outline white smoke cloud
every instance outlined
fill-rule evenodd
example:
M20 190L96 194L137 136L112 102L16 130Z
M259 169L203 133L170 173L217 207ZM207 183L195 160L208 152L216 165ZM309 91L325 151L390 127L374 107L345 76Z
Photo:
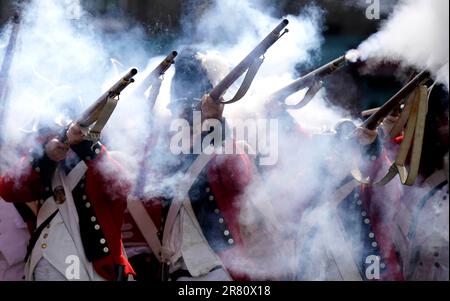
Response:
M42 0L44 1L29 1L21 12L21 25L9 80L10 96L8 101L5 137L9 147L3 151L14 154L17 146L32 130L45 125L52 125L57 118L75 119L127 71L132 67L130 62L148 62L148 55L141 42L142 29L132 27L123 38L114 40L109 36L103 36L93 18L84 12L78 1ZM139 122L145 111L145 102L130 102L129 91L124 91L118 106L105 130L104 136L108 141L109 135L120 140L125 139L125 133L133 137L132 132L127 132L120 126L118 134L114 126L126 124L125 120L134 120ZM118 71L116 60L110 56L112 52L122 54L122 69ZM0 40L2 45L6 43L10 33L8 25L3 31ZM139 129L138 134L142 134L147 128L143 120ZM8 162L15 162L14 158L9 158ZM126 115L116 114L122 110ZM132 56L129 49L133 49ZM135 115L134 119L128 117Z
M325 139L309 140L300 133L279 131L279 162L265 174L262 182L255 180L247 189L244 205L256 204L265 217L272 215L279 219L276 231L264 231L264 239L252 239L248 246L258 257L252 256L259 264L260 270L251 270L252 276L273 279L297 279L297 268L299 251L296 247L296 233L302 223L301 214L312 202L320 202L318 192L333 191L349 170L348 162L342 158L333 157L330 161L336 162L331 168L342 173L336 179L324 172L329 166L323 166L323 157L330 149L337 148L336 141ZM284 36L267 51L263 65L247 95L238 103L226 105L224 115L232 125L234 120L265 116L268 112L265 105L268 95L285 86L296 78L295 64L311 65L312 59L320 54L320 48L322 44L322 25L323 11L318 7L310 6L297 16L284 16L291 22L288 26L290 32ZM221 54L231 67L235 65L249 53L282 19L271 16L271 7L263 6L261 1L233 1L214 1L210 8L196 18L196 24L185 25L193 31L191 35L180 39L182 46L192 42L203 51L214 51ZM324 128L330 128L344 117L348 116L348 112L329 107L325 100L326 92L322 90L308 106L301 110L288 112L307 132L321 132ZM328 228L334 227L326 217L331 213L326 207L322 212L318 225L324 225ZM313 279L325 279L327 272L323 266L316 274L307 275ZM288 98L288 102L299 101L306 91L300 91ZM238 82L227 91L224 99L230 99L239 86ZM247 261L236 258L236 266L246 272ZM249 214L244 216L244 220L255 220L254 211L250 210ZM322 253L315 257L318 261L326 259ZM261 229L254 229L253 235L261 235ZM329 239L326 243L336 243ZM169 102L165 98L159 100ZM317 238L322 241L322 237Z
M431 71L438 81L449 87L449 1L443 0L401 0L398 4L386 22L384 22L380 30L360 45L359 49L365 58L371 58L381 60L394 61L398 61L407 66L413 66L419 69L427 69Z
M65 4L55 0L32 1L24 14L24 25L19 38L19 49L16 54L11 75L12 88L6 134L15 158L9 158L9 162L16 162L20 154L15 153L14 144L19 144L25 134L20 129L27 128L35 120L52 119L70 104L77 104L75 109L78 113L96 99L129 68L132 62L149 62L136 78L137 82L124 92L117 108L103 133L109 149L117 151L115 155L135 178L138 171L140 158L150 130L148 105L143 97L133 97L133 89L164 57L154 57L149 59L139 43L139 29L128 31L124 41L115 41L101 36L89 18L80 10L81 20L74 20L68 17ZM256 180L247 191L249 197L260 206L268 200L274 204L273 214L282 217L295 217L280 224L282 237L292 235L290 239L283 241L288 245L295 244L292 237L301 222L296 213L301 211L323 186L331 192L342 178L326 175L322 163L324 153L339 146L327 140L304 141L302 137L287 136L281 133L280 149L281 157L279 164L264 180L264 190ZM232 124L234 119L266 115L265 97L295 79L295 63L311 65L311 59L319 54L322 43L322 10L311 5L298 16L288 15L290 33L283 37L266 53L264 63L248 95L240 102L226 107L225 115ZM271 15L272 11L257 1L216 1L188 27L194 30L181 37L174 50L179 50L192 41L203 51L209 50L218 52L230 67L236 64L282 20ZM330 127L347 113L327 106L323 91L303 110L291 112L297 122L311 130L318 131L325 126ZM271 273L288 267L294 270L298 249L285 249L284 256L270 252L260 258L261 262L268 265L266 270L257 273ZM156 106L156 111L163 120L168 114L166 107L170 100L170 89L173 68L166 74ZM168 178L159 175L148 180L152 190L161 192L166 185L172 185L179 180L179 174ZM129 58L111 65L110 49L118 53L122 49L134 49ZM149 164L168 168L164 164L174 158L167 153L154 151L157 157ZM347 172L348 163L344 158L334 157L333 171ZM254 242L253 248L260 250L272 246L261 240ZM321 212L321 223L327 223L327 212ZM292 99L299 99L306 91L299 91ZM229 91L227 98L238 88L236 83ZM318 275L311 275L311 279L322 278L323 268ZM167 125L162 120L155 128L163 128ZM0 43L7 40L3 34ZM269 238L280 239L275 234Z

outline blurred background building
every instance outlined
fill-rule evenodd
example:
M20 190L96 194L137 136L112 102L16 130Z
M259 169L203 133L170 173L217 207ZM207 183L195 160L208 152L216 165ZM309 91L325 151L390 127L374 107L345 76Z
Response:
M106 33L119 34L137 24L144 28L144 34L151 38L152 43L148 46L155 52L165 53L170 47L170 43L183 31L183 18L195 18L196 14L200 14L214 1L210 0L60 0L64 1L79 1L87 13L94 17L99 27ZM286 14L297 14L307 5L314 3L325 11L324 42L321 54L316 60L316 66L329 61L343 54L349 49L353 48L377 30L381 22L386 16L395 1L387 0L380 0L382 10L381 19L367 19L365 12L365 8L358 6L358 2L368 6L365 0L343 0L339 1L331 0L264 0L268 6L276 8L275 13L281 17ZM390 68L375 76L360 75L357 70L347 70L335 75L328 83L328 93L332 102L351 110L356 114L362 110L378 106L396 91L400 86L392 76ZM14 0L0 0L0 27L13 15L13 6ZM310 70L312 66L298 66L299 75ZM348 85L347 93L342 96L342 84ZM188 10L190 15L185 15Z

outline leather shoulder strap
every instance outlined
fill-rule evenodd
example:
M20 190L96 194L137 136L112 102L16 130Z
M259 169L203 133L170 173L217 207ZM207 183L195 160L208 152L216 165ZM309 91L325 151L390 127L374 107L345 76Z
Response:
M206 166L214 156L214 151L212 154L208 155L209 152L204 152L197 157L197 158L186 173L182 180L180 181L176 190L177 196L173 200L168 213L164 230L163 237L163 245L167 244L170 238L171 232L177 216L188 192L194 182L198 177L201 172Z
M148 245L157 259L162 263L161 254L161 243L158 236L158 230L150 216L148 214L145 207L141 201L135 198L129 197L127 201L127 208L129 211L145 240Z

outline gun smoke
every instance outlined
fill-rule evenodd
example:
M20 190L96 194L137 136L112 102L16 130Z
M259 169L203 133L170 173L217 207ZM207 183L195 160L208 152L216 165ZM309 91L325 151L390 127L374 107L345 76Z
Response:
M74 118L135 63L148 62L146 66L141 66L136 85L167 55L150 53L143 48L141 28L134 28L126 33L126 42L105 37L94 27L89 15L81 13L79 21L67 17L65 4L56 0L36 0L29 3L23 12L18 51L15 55L10 81L11 86L5 134L8 145L2 149L2 161L16 163L23 154L19 149L22 142L37 124L49 124L64 112ZM280 130L279 145L279 162L251 184L247 191L242 223L249 226L249 242L262 268L251 272L257 277L277 276L281 278L319 280L330 278L325 265L327 258L320 247L305 255L299 248L305 238L298 233L303 228L313 226L331 230L336 226L329 217L335 214L333 207L327 205L341 181L349 175L353 156L346 143L330 139L325 135L308 139ZM407 66L431 69L439 81L448 85L448 1L411 0L400 2L391 16L378 33L362 44L359 49L365 58L402 61ZM203 10L194 21L186 17L183 27L187 28L174 44L174 50L180 51L187 46L197 46L208 57L217 57L218 72L222 74L243 58L280 20L272 15L274 11L261 1L217 0ZM319 56L322 43L323 10L311 4L298 16L289 15L289 33L278 41L265 55L265 61L249 92L240 102L226 107L224 115L232 125L236 119L267 118L270 112L265 97L296 78L295 64L311 65L314 58ZM106 146L124 166L132 179L136 178L142 153L151 131L165 129L169 113L166 107L170 100L170 89L173 68L166 73L156 105L156 115L151 114L144 97L135 97L131 86L122 95L117 108L103 133ZM316 134L332 127L338 121L351 115L345 110L327 105L326 91L321 91L309 105L300 111L289 112L280 123L294 119L306 132ZM180 174L170 177L149 179L146 190L149 195L161 193L165 186L173 186L180 178ZM155 152L149 165L158 168L174 158L168 154ZM310 259L317 263L315 269L298 276L299 262ZM323 232L319 237L320 245L334 245L339 248L339 241ZM300 213L310 205L317 209L312 215L315 223L304 221ZM270 221L265 231L250 228L261 216ZM6 42L11 26L6 26L0 34L0 46ZM120 53L125 44L128 52L120 62L110 53ZM288 102L296 101L307 92L301 91L289 97ZM224 97L228 99L239 86L237 82ZM396 191L398 182L386 186L387 191ZM237 260L236 265L245 270L248 262ZM394 211L396 204L386 210L388 216ZM149 118L155 118L156 122L150 126ZM196 0L186 7L196 7ZM187 17L195 12L185 11Z
M432 1L420 0L401 0L395 7L393 12L383 24L379 31L360 45L359 49L364 57L367 59L381 60L399 62L405 67L414 67L420 70L427 69L432 72L436 80L449 88L449 2L445 0L436 0Z

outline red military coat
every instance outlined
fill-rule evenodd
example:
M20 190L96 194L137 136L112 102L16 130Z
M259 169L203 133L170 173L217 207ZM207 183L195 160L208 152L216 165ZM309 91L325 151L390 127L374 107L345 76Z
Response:
M197 215L198 220L209 243L209 237L214 236L214 240L219 242L219 247L212 247L220 257L225 267L232 277L237 280L250 279L251 270L244 270L241 263L246 261L251 267L253 263L246 252L246 239L239 219L247 188L254 178L254 163L247 154L237 155L215 155L203 171L200 177L204 177L200 188L196 190L201 193L196 197L191 197L191 202L196 212L196 203L201 204L198 208L205 208L206 215ZM160 235L163 231L163 225L168 208L167 199L163 196L156 196L145 202L145 206L156 227L160 229ZM145 246L145 241L136 224L130 214L126 212L124 222L124 243L126 247ZM209 221L203 224L203 219L207 219ZM206 232L214 232L211 236ZM195 189L196 183L191 190Z
M110 254L92 262L94 268L99 275L108 280L117 279L115 268L118 265L124 266L124 276L135 274L124 253L121 237L121 230L126 203L127 194L130 184L127 180L120 176L123 172L119 164L110 158L105 148L99 144L96 153L89 154L85 152L79 157L83 158L88 168L85 177L85 192L92 205L95 215L107 241ZM44 178L52 175L47 174L53 170L49 166L49 159L43 160L37 165L31 160L24 158L15 168L7 172L0 180L0 195L6 202L32 202L36 200L44 200L50 188L45 185Z
M401 272L398 255L394 246L393 234L395 229L393 214L396 212L400 196L400 185L395 181L386 186L372 186L359 183L341 166L342 162L336 161L338 165L331 165L328 173L323 173L323 192L319 194L309 210L304 213L299 224L299 248L298 252L301 256L299 267L299 280L402 280L403 276ZM360 167L363 175L378 179L389 167L389 162L379 142L362 149L364 159ZM375 256L378 257L379 277L372 273L371 267ZM355 156L350 154L348 160L354 160ZM344 160L338 153L337 159ZM344 149L350 151L350 148Z

